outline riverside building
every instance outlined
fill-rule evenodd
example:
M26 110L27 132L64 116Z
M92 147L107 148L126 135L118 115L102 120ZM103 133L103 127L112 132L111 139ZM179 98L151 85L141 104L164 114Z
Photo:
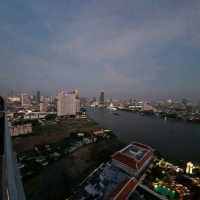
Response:
M79 94L78 90L73 91L71 92L67 92L63 90L60 90L57 97L57 115L59 116L76 115L79 111L80 113L80 103Z

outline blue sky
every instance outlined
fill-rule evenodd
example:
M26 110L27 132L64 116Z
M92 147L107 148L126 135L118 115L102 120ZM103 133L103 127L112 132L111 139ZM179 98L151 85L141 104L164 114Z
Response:
M39 89L46 94L55 94L58 88L76 88L80 89L82 96L96 96L102 89L109 97L125 97L166 98L180 98L184 97L200 99L200 19L200 1L196 0L115 0L24 0L7 0L0 3L0 92L14 90L35 91Z

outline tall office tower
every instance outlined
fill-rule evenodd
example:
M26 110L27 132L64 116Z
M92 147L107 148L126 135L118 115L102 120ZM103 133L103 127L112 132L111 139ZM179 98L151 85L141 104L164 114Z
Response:
M36 94L36 101L39 105L40 101L40 91L37 91Z
M60 91L59 92L57 98L57 115L59 116L72 115L76 115L79 111L80 113L80 103L79 94L78 90L76 90L72 92L66 92L62 90Z
M104 91L101 91L99 99L99 103L100 105L104 105Z
M22 107L27 107L31 106L31 100L29 95L25 93L22 93L21 96L21 103Z

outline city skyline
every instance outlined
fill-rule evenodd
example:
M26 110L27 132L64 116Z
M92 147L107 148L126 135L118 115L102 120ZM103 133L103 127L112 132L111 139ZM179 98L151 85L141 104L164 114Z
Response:
M0 50L1 68L0 79L0 92L5 93L12 90L32 92L38 90L45 94L55 94L58 88L76 88L80 89L82 96L92 96L97 95L103 89L108 97L119 98L134 96L148 98L158 97L169 98L180 98L185 97L193 99L199 99L199 79L200 67L199 46L200 42L199 33L199 14L200 2L195 0L189 1L177 1L160 2L132 1L128 0L124 2L118 0L100 1L62 1L58 2L40 1L12 1L1 2L0 13L1 34L0 39L1 45Z

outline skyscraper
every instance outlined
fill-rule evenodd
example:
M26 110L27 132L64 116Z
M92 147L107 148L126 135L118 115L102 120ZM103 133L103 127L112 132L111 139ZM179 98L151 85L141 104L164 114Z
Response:
M62 90L58 92L57 111L57 115L59 116L72 115L76 115L79 111L80 113L80 103L79 94L78 90L76 90L72 92L66 92Z
M101 91L99 99L99 104L103 106L104 104L104 91Z
M40 101L40 91L37 91L36 94L36 101L39 105Z

